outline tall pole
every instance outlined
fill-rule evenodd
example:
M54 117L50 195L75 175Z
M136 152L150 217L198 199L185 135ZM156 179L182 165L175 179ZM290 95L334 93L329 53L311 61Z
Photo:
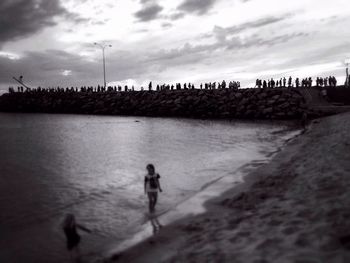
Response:
M349 73L349 69L350 59L345 59L344 63L346 67L346 74L345 85L346 87L350 87L350 82L349 84L350 80Z
M106 87L106 76L105 61L105 46L102 50L103 54L103 68L104 82L104 87Z
M350 83L349 82L349 74L348 67L349 63L346 63L346 79L345 83L346 87L348 87Z
M31 89L31 88L24 84L22 79L21 76L18 80L16 77L13 77L14 80L18 82L18 83L22 85L29 90Z
M106 73L105 58L105 48L108 47L112 47L112 45L102 44L96 43L95 41L94 45L96 45L100 47L102 51L103 61L103 73L104 85L104 89L106 86Z

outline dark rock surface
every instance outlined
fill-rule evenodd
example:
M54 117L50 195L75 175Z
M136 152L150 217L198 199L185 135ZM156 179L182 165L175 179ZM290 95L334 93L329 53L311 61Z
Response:
M303 96L295 89L242 89L238 90L228 89L207 90L145 91L117 92L37 92L10 93L0 96L0 111L5 112L71 113L78 114L91 114L170 117L211 118L229 118L256 119L294 119L299 118L306 107Z

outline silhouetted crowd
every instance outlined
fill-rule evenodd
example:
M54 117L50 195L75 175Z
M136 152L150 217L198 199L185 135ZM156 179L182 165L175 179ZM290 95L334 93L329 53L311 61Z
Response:
M92 92L96 93L107 92L126 92L135 91L135 87L126 85L123 87L119 85L117 86L110 86L106 87L98 85L97 87L90 86L74 87L68 87L64 88L60 87L36 88L28 88L21 86L17 87L17 92L60 92L58 93L67 92ZM309 88L313 86L313 79L309 77L301 79L289 77L289 78L284 77L277 80L273 79L265 80L257 79L256 81L255 88L300 88ZM193 83L177 83L174 85L165 84L153 86L152 81L148 85L148 91L178 90L192 90L197 89ZM236 90L240 88L240 81L231 81L227 84L225 80L221 82L214 82L202 83L199 85L199 89L211 90L220 89L232 89ZM321 77L316 77L315 84L316 87L337 87L337 79L333 76L323 78ZM10 86L9 91L11 93L16 92L14 88ZM145 87L141 87L141 91L145 91ZM349 78L346 83L350 83L350 75Z
M135 91L135 87L126 85L123 87L119 85L117 86L110 86L106 87L98 85L97 87L90 86L74 87L68 87L64 88L60 87L52 87L44 88L40 87L36 88L28 88L21 86L17 86L17 92L34 92L43 93L47 92L51 93L53 92L60 93L67 92L65 93L80 92L93 92L97 93L106 92L126 92ZM185 84L177 83L174 85L165 84L153 86L151 81L148 86L148 91L178 90L192 90L197 89L193 83L183 83ZM221 82L212 82L200 84L199 88L208 90L223 89L236 89L240 88L240 81L231 81L227 84L225 80ZM10 86L9 91L11 93L16 92L14 88ZM141 87L141 91L145 91L144 87Z
M284 78L280 78L279 80L275 80L272 78L268 80L264 80L258 79L257 78L255 87L260 88L283 88L287 87L290 88L294 87L298 88L300 87L304 88L308 88L312 87L313 83L313 79L310 77L301 79L297 78L295 80L291 77L288 78L288 80L285 76ZM330 77L323 78L319 77L316 78L316 87L336 87L337 85L337 81L335 77L334 76L330 76Z
M236 89L240 88L240 82L236 81L230 81L228 85L227 84L225 80L224 79L221 83L219 82L214 82L204 83L206 84L201 83L199 87L201 89L211 90L218 89L225 89L227 88L232 89ZM167 85L165 84L161 85L157 85L155 90L157 91L164 90L192 90L196 89L194 84L190 83L184 83L182 86L181 83L177 83L174 85ZM150 82L148 86L148 90L151 91L153 88L152 82ZM143 90L143 87L141 87L141 90Z

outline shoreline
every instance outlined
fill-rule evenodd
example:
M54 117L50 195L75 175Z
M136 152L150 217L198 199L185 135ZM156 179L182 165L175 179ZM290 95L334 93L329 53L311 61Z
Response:
M346 193L350 186L350 179L346 180L345 174L350 171L350 165L346 162L350 156L349 144L344 143L350 139L346 131L350 130L350 113L315 120L305 133L292 140L266 164L255 169L244 177L244 182L236 186L230 185L229 189L219 197L208 200L205 204L206 212L179 220L163 228L154 236L121 253L114 253L108 262L231 262L233 258L237 262L288 262L307 261L345 262L350 259L350 233L338 230L350 229L346 220L350 215L347 210L350 206L350 199ZM326 154L330 149L334 151L332 155ZM333 180L334 173L340 180ZM337 207L333 204L338 198Z
M241 186L245 187L246 179L249 175L259 167L268 164L273 159L275 155L282 151L287 144L292 140L299 136L304 132L300 129L290 128L279 132L281 135L281 144L274 150L267 153L263 159L253 160L243 165L231 173L236 175L234 176L226 175L218 178L203 185L200 191L165 211L162 211L154 216L150 215L149 216L143 226L142 230L120 244L114 248L109 250L108 257L117 258L126 251L145 242L149 239L153 239L155 237L150 226L146 226L149 222L153 224L152 220L156 220L161 222L165 228L178 223L185 221L194 216L199 216L203 213L206 213L208 209L207 205L210 205L211 200L217 199L223 194L230 190L237 191L237 195L241 190Z
M279 152L283 149L287 142L298 136L303 132L299 129L289 127L291 128L277 132L281 134L280 145L276 149L270 152L266 153L263 159L253 160L239 167L230 174L235 174L235 176L227 175L222 176L203 185L200 190L193 195L164 211L159 212L154 215L148 215L140 231L120 244L109 250L108 254L111 255L119 254L144 241L153 236L159 229L153 224L161 224L161 228L186 219L186 218L206 212L206 203L211 199L219 197L223 193L232 188L233 185L237 187L244 182L244 178L257 167L267 163ZM153 225L153 229L149 224Z

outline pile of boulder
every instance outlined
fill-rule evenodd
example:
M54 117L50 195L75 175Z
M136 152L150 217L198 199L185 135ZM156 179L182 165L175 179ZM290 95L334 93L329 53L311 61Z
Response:
M300 117L306 108L305 102L303 96L295 89L241 89L237 90L229 89L205 90L181 90L114 92L106 92L102 93L94 92L41 92L8 93L0 96L0 111L7 112L29 112L52 113L94 114L115 115L124 115L166 117L214 118L269 119L295 119Z

